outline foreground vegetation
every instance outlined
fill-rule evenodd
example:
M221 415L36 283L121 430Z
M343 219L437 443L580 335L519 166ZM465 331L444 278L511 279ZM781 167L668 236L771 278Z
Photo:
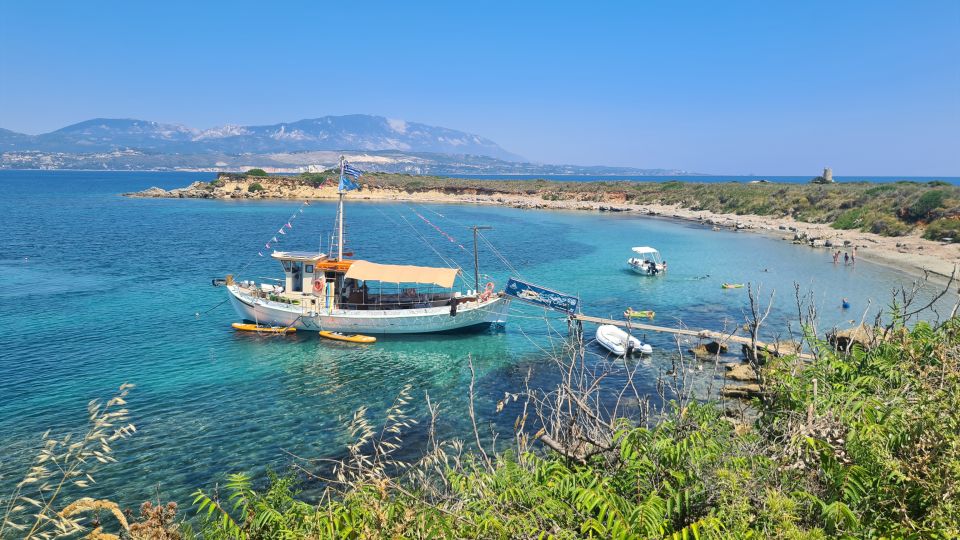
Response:
M901 236L920 229L926 238L933 240L948 238L960 241L960 187L938 181L923 183L904 181L886 184L859 183L808 184L754 183L696 183L696 176L682 182L563 182L540 180L486 180L380 173L367 173L362 181L370 187L411 192L439 191L447 193L473 193L489 195L525 195L553 201L558 200L677 205L688 209L731 214L791 217L801 222L830 224L836 229L855 229L887 236ZM336 171L308 173L288 179L310 185L336 185Z
M635 401L618 399L612 413L601 405L598 380L606 374L591 367L577 346L558 356L558 368L567 368L559 388L507 394L499 406L521 407L511 451L494 452L483 445L478 434L472 451L458 441L435 441L432 428L425 455L411 463L394 458L412 419L406 415L411 392L407 388L388 411L386 425L373 427L361 409L348 425L354 438L344 459L332 467L300 459L289 476L274 476L258 490L245 474L234 474L221 492L197 492L191 513L196 531L174 516L177 507L146 505L139 514L120 515L115 503L86 499L62 508L54 497L33 495L59 493L56 467L82 457L110 460L102 447L133 432L129 426L111 435L107 426L125 423L124 390L104 408L91 405L92 434L75 447L53 441L5 507L0 536L43 537L95 527L91 538L113 538L102 531L116 529L123 538L489 538L960 538L960 318L936 326L922 322L908 329L900 320L877 332L879 343L868 351L859 346L845 354L807 336L817 354L812 363L790 358L769 358L761 371L761 397L753 404L759 415L748 421L731 419L718 402L696 403L675 383L682 364L662 381L670 405L658 414L649 414L640 395ZM328 487L321 501L310 503L298 498L298 484L320 481ZM64 476L60 480L86 479L87 470ZM428 402L432 427L438 408Z

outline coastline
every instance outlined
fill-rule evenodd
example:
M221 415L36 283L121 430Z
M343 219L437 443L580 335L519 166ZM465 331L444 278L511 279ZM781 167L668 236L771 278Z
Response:
M525 193L510 193L462 187L415 189L368 185L362 191L352 192L348 197L355 200L455 204L495 205L526 209L605 212L621 212L693 222L712 228L761 233L782 240L823 250L826 257L835 250L852 253L855 246L858 258L900 270L918 278L929 277L937 281L946 281L960 263L960 244L939 242L922 238L919 230L900 236L885 236L853 229L841 230L824 223L808 223L789 217L721 213L687 208L680 204L630 203L617 192L589 193L589 198L551 200L535 190ZM337 200L337 188L329 183L317 186L282 177L245 177L241 175L222 175L216 183L195 182L188 187L169 190L152 188L136 193L123 193L125 197L144 198L199 198L229 200ZM250 188L255 182L263 185L263 191L250 192Z

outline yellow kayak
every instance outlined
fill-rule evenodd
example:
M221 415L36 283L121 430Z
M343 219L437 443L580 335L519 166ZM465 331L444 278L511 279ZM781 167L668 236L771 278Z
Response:
M376 338L375 337L356 334L349 335L330 331L319 331L319 336L329 339L348 342L368 344L376 342Z
M232 323L232 327L237 330L254 332L273 333L285 334L295 332L297 328L293 327L266 326L249 323Z
M628 308L624 313L624 318L652 318L655 316L655 312L651 310L635 310Z
M741 288L745 285L741 284L735 284L725 283L721 285L723 289L732 289Z

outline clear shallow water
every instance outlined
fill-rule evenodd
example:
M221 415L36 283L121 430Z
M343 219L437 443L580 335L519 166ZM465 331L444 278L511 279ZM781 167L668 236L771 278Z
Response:
M284 468L290 459L286 452L309 457L338 457L345 441L341 420L365 404L374 414L383 411L405 384L413 387L415 417L424 418L423 392L442 405L440 436L466 437L467 357L472 357L477 370L478 414L508 435L517 411L493 412L504 391L519 391L528 368L534 370L535 384L552 384L551 362L543 355L551 334L537 309L517 306L506 329L463 334L382 337L374 347L360 348L303 334L284 338L235 333L228 325L237 318L226 304L197 318L225 298L225 290L211 287L209 282L252 261L246 277L277 277L280 267L255 255L300 203L127 199L117 194L153 186L175 188L212 174L2 171L0 179L0 319L0 387L0 492L7 492L19 478L43 431L70 429L83 424L87 400L108 395L124 381L137 384L129 403L139 434L117 447L120 463L101 470L93 496L118 496L124 505L134 505L157 494L186 503L190 492L222 479L228 472ZM472 258L423 222L413 209L470 248L466 224L493 225L487 236L528 280L582 296L586 313L614 317L626 307L657 310L656 323L715 328L742 323L747 304L745 290L722 291L721 282L761 282L765 291L776 290L776 307L768 325L781 329L794 318L793 283L816 293L824 326L858 318L868 304L887 304L891 288L910 280L890 269L861 261L854 267L833 266L827 251L795 246L755 234L710 231L698 226L638 216L467 206L359 202L348 206L348 240L357 257L397 263L439 264L438 256L418 239L411 226L445 256L469 268ZM310 250L332 229L335 207L330 203L313 203L297 221L283 247ZM623 270L631 246L645 244L660 247L671 268L667 277L646 279ZM640 370L649 393L675 346L670 336L648 335L657 352ZM509 273L487 249L481 249L481 268L502 284ZM844 295L854 304L848 313L838 309ZM562 319L552 319L554 329L566 329ZM406 440L417 441L416 429Z

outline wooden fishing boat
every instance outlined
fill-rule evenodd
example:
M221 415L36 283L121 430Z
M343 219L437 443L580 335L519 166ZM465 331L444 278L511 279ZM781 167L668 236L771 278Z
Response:
M290 326L269 326L252 323L232 323L232 327L237 330L250 332L271 333L283 334L295 332L297 328Z
M232 306L243 319L297 327L302 330L340 332L347 334L431 333L504 323L511 299L490 282L481 287L478 257L474 257L474 279L468 282L459 269L374 263L368 260L346 259L351 253L344 251L344 193L358 186L344 179L344 174L359 176L359 172L341 159L341 184L338 203L336 244L329 253L294 251L273 251L270 256L282 265L284 277L275 284L258 283L251 280L237 280L228 275L225 283Z
M319 334L322 337L333 340L355 343L368 344L376 342L376 337L357 334L353 334L349 335L337 332L327 331L320 331Z

